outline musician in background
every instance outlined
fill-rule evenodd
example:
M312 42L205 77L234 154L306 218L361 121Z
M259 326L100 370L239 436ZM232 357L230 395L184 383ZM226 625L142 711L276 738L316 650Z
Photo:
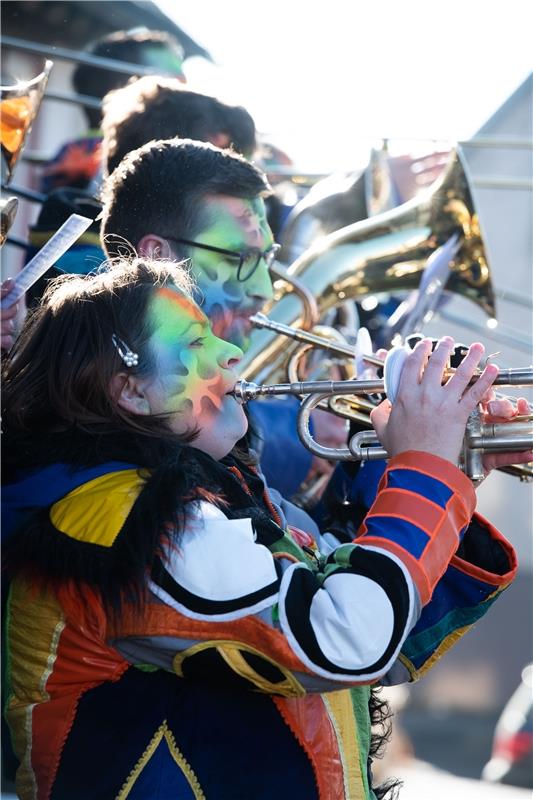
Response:
M191 90L175 79L152 76L145 76L109 93L104 99L102 121L104 174L110 174L127 154L150 141L168 139L177 137L209 142L222 149L229 148L250 160L256 148L256 129L254 120L244 107L227 104L214 97Z
M98 40L87 49L88 54L161 70L165 74L174 74L177 80L185 82L183 67L183 48L175 37L164 31L153 31L143 27L125 31L116 31ZM99 173L101 164L101 109L82 105L90 129L84 135L64 144L44 169L41 189L45 193L60 187L88 189ZM77 93L101 100L110 91L126 84L132 76L128 74L80 63L73 73L73 87Z

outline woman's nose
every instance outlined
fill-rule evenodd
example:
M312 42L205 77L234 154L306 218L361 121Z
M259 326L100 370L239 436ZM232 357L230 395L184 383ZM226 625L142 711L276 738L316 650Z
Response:
M222 368L227 369L235 369L242 359L243 355L243 351L237 346L225 341L221 340L221 344L223 345L219 358L219 363Z

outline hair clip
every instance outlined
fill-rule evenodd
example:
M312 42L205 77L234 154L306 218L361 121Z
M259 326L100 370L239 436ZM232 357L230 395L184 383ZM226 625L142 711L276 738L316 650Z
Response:
M136 367L139 361L138 354L130 350L130 348L118 337L114 334L112 334L112 341L119 355L127 367Z

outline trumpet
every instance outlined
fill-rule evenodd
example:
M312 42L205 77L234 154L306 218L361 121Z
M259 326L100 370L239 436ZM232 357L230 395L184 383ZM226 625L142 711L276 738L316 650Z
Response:
M338 461L356 460L361 461L384 459L388 457L387 451L381 446L374 431L363 431L352 436L346 448L332 448L323 446L312 437L309 424L311 413L322 401L339 396L360 396L387 392L386 379L375 378L368 380L320 381L300 381L267 385L260 385L242 380L235 385L233 392L236 399L244 403L256 398L290 394L303 397L297 421L297 432L302 443L314 454L327 460ZM503 424L491 424L483 423L480 412L476 410L469 415L464 438L460 467L475 483L484 477L482 457L485 453L498 452L519 452L533 448L533 414L520 417ZM533 367L521 368L502 369L493 383L497 386L533 386ZM519 465L504 469L527 481L533 477L533 471L529 465ZM443 374L443 384L453 375L456 370L446 369ZM473 385L481 373L476 372L468 384Z

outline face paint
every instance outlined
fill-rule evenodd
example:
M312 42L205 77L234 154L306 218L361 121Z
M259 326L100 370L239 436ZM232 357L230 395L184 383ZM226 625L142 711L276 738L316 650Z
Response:
M198 248L191 248L190 253L193 274L198 286L198 301L211 323L215 334L245 350L248 346L252 326L248 317L261 309L272 296L272 284L268 269L263 258L253 274L245 281L237 281L238 259ZM273 245L273 237L267 221L263 199L246 200L222 195L209 198L206 204L209 221L208 225L195 236L194 241L238 252L253 246L263 251Z
M182 82L187 82L183 70L183 60L178 53L166 46L154 44L143 47L140 64L160 70L164 73L175 77Z
M144 389L152 414L163 413L168 415L168 424L173 431L182 434L199 428L199 434L191 444L218 459L227 454L246 431L247 423L242 406L229 393L239 378L235 370L243 353L239 349L215 336L206 317L195 304L172 287L156 289L149 310L150 320L154 327L154 332L150 340L150 346L156 362L156 375Z

